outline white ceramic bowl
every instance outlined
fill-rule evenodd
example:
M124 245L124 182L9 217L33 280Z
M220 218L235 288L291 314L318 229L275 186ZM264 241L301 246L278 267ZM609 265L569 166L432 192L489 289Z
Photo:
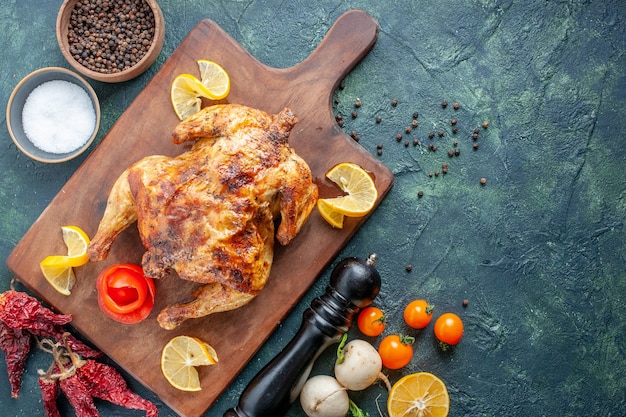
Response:
M25 154L37 161L49 163L65 162L81 154L91 145L97 134L100 123L100 109L98 97L89 83L79 75L64 68L54 67L49 67L34 71L21 80L14 89L9 99L6 112L6 120L9 133L16 146ZM66 153L56 153L44 151L33 144L24 131L22 116L25 102L33 90L44 83L52 80L61 80L70 82L82 88L90 98L96 118L94 131L85 143L79 147Z

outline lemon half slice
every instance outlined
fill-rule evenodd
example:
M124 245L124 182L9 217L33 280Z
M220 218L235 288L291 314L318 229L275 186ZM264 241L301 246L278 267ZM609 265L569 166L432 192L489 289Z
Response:
M173 338L165 345L162 351L161 362L161 370L167 381L174 387L183 391L201 391L199 375L196 367L216 364L218 360L215 350L210 345L195 337L181 335Z
M228 73L218 64L209 60L198 60L197 62L199 67L201 82L206 88L209 94L208 98L215 100L220 100L228 96L230 89L230 79Z
M317 203L317 207L320 214L332 227L342 229L344 220L344 215L336 211L323 199L318 199Z
M371 176L361 167L355 163L347 162L343 162L333 167L326 173L326 177L338 185L347 195L333 198L323 199L333 210L346 216L355 217L363 216L372 210L378 196L377 190L374 182Z
M388 412L390 417L403 417L407 416L424 417L447 417L449 410L449 395L446 386L439 378L432 374L427 372L420 372L407 375L400 379L393 385L388 397L387 406Z
M176 113L181 121L193 115L201 109L201 97L211 98L210 92L206 88L197 78L190 74L180 74L172 82L170 94L171 102Z
M84 265L89 261L87 250L90 240L86 233L77 226L62 226L63 239L67 249L67 256L57 255L47 256L44 260L40 262L40 268L45 279L59 292L64 295L70 295L72 288L76 281L76 277L72 268Z

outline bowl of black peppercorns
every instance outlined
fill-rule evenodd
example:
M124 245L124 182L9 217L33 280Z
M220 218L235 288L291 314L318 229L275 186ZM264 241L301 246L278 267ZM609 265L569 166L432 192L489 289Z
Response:
M164 39L164 21L162 12L155 0L64 0L57 17L56 28L57 40L62 53L72 67L83 75L95 80L111 83L123 82L136 77L146 71L156 60L162 48Z

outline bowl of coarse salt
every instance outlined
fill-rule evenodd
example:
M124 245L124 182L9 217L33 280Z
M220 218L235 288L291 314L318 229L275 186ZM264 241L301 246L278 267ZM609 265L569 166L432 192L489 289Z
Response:
M97 134L100 122L100 109L98 97L89 83L79 75L65 68L49 67L34 71L21 80L14 89L9 99L6 112L7 127L13 141L20 150L31 158L41 162L52 163L65 162L81 154L91 145Z

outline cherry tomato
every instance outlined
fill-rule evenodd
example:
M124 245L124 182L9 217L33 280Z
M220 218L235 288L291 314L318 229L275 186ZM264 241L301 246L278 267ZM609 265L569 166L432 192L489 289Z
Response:
M357 324L359 329L364 335L369 336L378 336L384 331L386 320L384 313L377 307L367 307L359 313Z
M426 300L414 300L407 305L404 311L404 319L408 326L417 329L423 329L432 321L432 312L434 308L434 305L430 305Z
M402 336L397 334L393 334L385 337L381 342L378 349L379 354L382 360L382 365L391 370L399 369L407 365L411 360L413 356L413 347L412 345L415 339L410 336Z
M97 278L96 285L98 296L98 303L102 311L109 317L119 322L127 324L136 323L146 318L150 313L154 304L155 288L153 280L145 276L141 267L133 264L118 264L110 267L101 272Z
M446 313L438 317L434 325L434 332L436 337L440 342L441 347L445 350L449 346L458 344L462 337L464 329L463 323L459 316L453 313Z

